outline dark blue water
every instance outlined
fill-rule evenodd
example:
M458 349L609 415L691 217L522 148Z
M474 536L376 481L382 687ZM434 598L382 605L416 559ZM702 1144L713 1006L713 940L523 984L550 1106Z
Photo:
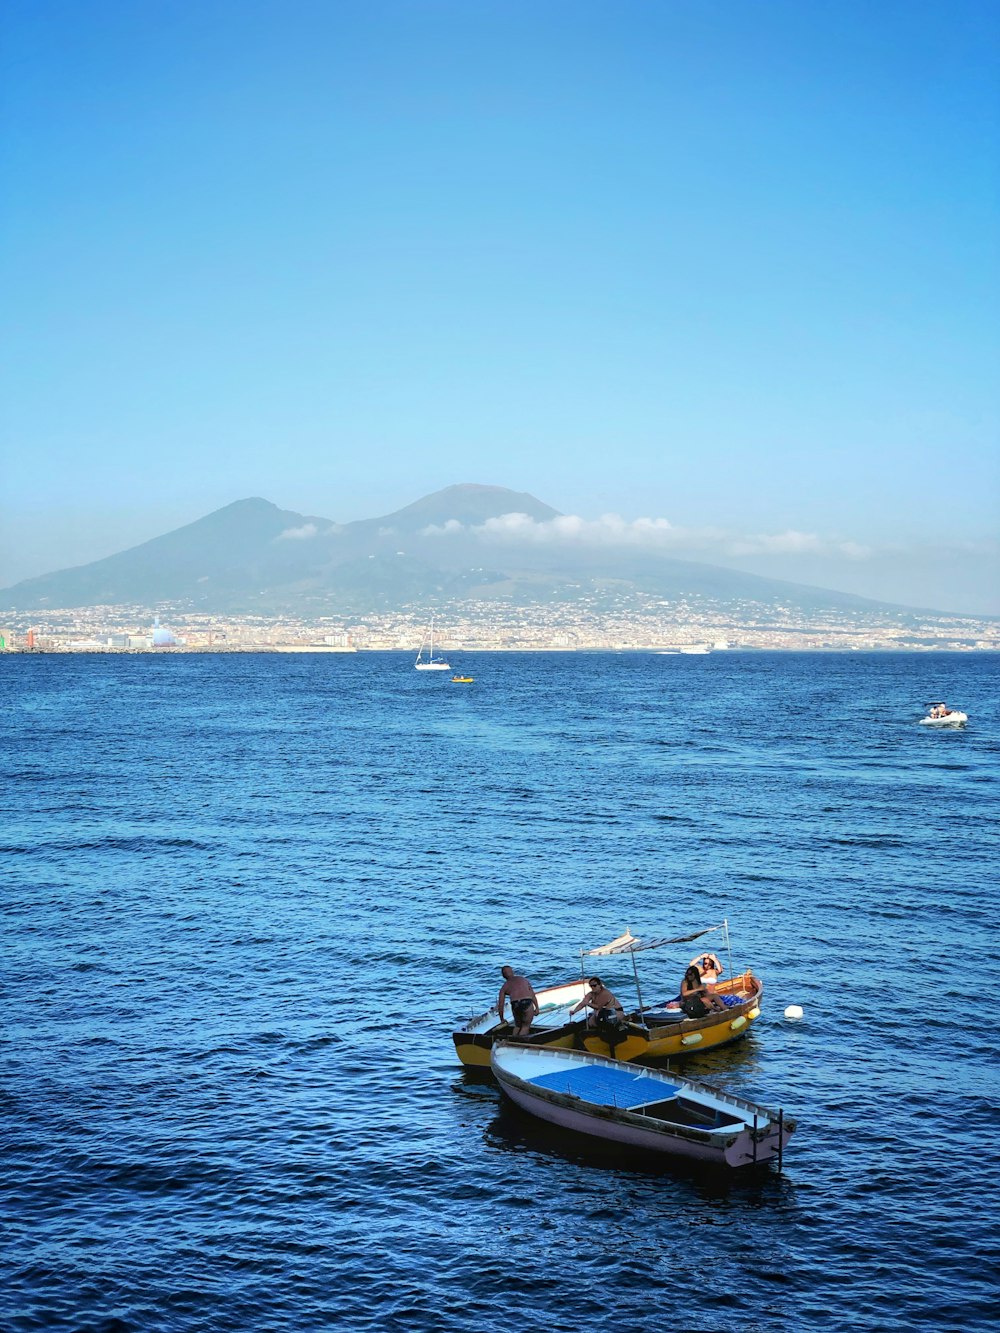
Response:
M996 1310L997 1082L996 955L1000 669L996 656L714 655L709 657L488 655L461 661L477 678L468 688L415 673L404 656L2 657L4 771L2 1037L3 1246L0 1329L156 1331L565 1329L609 1324L617 1330L982 1329ZM766 981L765 1013L746 1042L687 1062L690 1072L784 1109L799 1120L783 1172L741 1176L623 1162L553 1133L501 1101L495 1085L456 1064L449 1031L495 998L499 965L510 960L540 985L575 975L579 950L623 931L673 933L730 918L737 964L752 963ZM941 696L972 714L964 734L919 729L920 703ZM643 959L650 986L676 984L688 954ZM628 998L628 967L612 962L601 973ZM789 1002L804 1005L803 1023L783 1021Z

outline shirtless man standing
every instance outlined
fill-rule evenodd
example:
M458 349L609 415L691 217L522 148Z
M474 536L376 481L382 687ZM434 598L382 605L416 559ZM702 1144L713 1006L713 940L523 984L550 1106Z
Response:
M525 977L515 973L511 965L506 965L500 970L504 980L499 992L497 1005L500 1021L504 1021L505 1000L510 999L513 1019L515 1037L527 1037L530 1033L532 1019L540 1011L535 993L529 981Z

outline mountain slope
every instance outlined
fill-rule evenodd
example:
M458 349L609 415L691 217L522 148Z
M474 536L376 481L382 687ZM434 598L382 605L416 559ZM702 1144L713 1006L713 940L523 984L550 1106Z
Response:
M334 614L397 610L407 606L452 600L505 600L519 605L587 601L592 605L619 605L623 596L639 594L673 600L694 597L734 605L750 602L792 606L801 611L896 609L859 597L790 583L632 549L537 540L553 533L537 526L561 515L528 493L468 484L448 487L388 515L345 524L281 509L260 497L238 501L185 526L103 560L24 581L0 593L0 606L15 612L131 603L151 608L162 602L187 602L205 612ZM483 528L490 520L517 513L534 520L519 540L517 523Z
M351 604L359 604L369 586L377 591L380 606L393 602L391 570L380 565L365 576L356 563L371 558L392 561L403 555L400 542L421 548L428 540L419 536L423 529L452 521L471 526L516 510L542 521L558 513L527 494L492 486L460 485L441 490L387 516L337 526L331 520L281 509L260 497L238 501L178 529L102 560L26 580L0 592L0 605L16 611L94 605L191 600L207 609L239 610L279 609L349 588ZM406 552L410 557L395 600L406 600L441 588L437 557L443 552L432 540L426 553ZM447 555L457 556L459 567L466 563L455 543L448 543Z
M544 521L559 516L559 512L527 493L514 491L499 487L471 484L462 484L448 487L425 497L383 518L363 521L349 526L359 529L372 525L390 528L401 534L417 534L429 526L442 526L451 520L466 526L474 526L508 513L523 513L537 521Z
M267 557L283 532L325 520L312 520L257 497L235 502L192 523L110 557L81 566L26 580L0 594L0 601L15 609L27 609L139 602L145 604L196 596L210 580L215 587L247 586L269 561Z

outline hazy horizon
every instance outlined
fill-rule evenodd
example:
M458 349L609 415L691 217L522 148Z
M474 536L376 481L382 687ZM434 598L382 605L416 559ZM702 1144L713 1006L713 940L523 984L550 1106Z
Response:
M821 572L828 557L848 557L865 565L875 553L845 551L824 545L810 535L798 533L743 535L721 529L690 530L645 516L632 521L610 513L593 520L564 513L551 520L538 520L513 510L502 517L489 519L483 525L469 525L453 520L442 526L428 526L422 531L444 545L455 536L480 536L516 556L519 546L558 548L585 553L601 550L667 556L841 592L853 592L887 602L933 610L981 615L1000 614L987 608L918 602L835 585L807 575L811 567ZM322 534L323 528L312 521L280 533L282 539L306 540ZM163 535L166 530L147 534L127 546L93 556L95 561ZM335 528L342 524L309 508L299 517L326 520ZM387 517L395 510L384 513L359 515L360 520ZM70 570L90 560L60 567ZM40 575L57 571L39 570ZM200 513L193 521L208 516Z
M510 532L510 540L652 541L685 558L913 606L1000 615L997 178L1000 11L985 3L804 6L796 2L625 4L370 0L367 4L222 0L202 10L173 1L142 9L123 0L11 0L5 23L3 326L5 342L0 586L111 555L250 495L338 522L381 516L451 484L474 481L528 492L577 521L573 533Z

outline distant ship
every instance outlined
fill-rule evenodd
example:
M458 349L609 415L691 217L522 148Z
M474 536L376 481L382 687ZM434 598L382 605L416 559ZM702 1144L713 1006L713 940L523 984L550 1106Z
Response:
M349 641L348 636L341 634L330 634L325 636L320 640L307 643L292 643L274 646L274 651L285 653L354 653L358 651Z
M325 643L315 643L311 644L281 645L275 645L273 650L282 653L335 653L339 654L348 653L354 653L358 651L356 647L348 645L336 645Z

